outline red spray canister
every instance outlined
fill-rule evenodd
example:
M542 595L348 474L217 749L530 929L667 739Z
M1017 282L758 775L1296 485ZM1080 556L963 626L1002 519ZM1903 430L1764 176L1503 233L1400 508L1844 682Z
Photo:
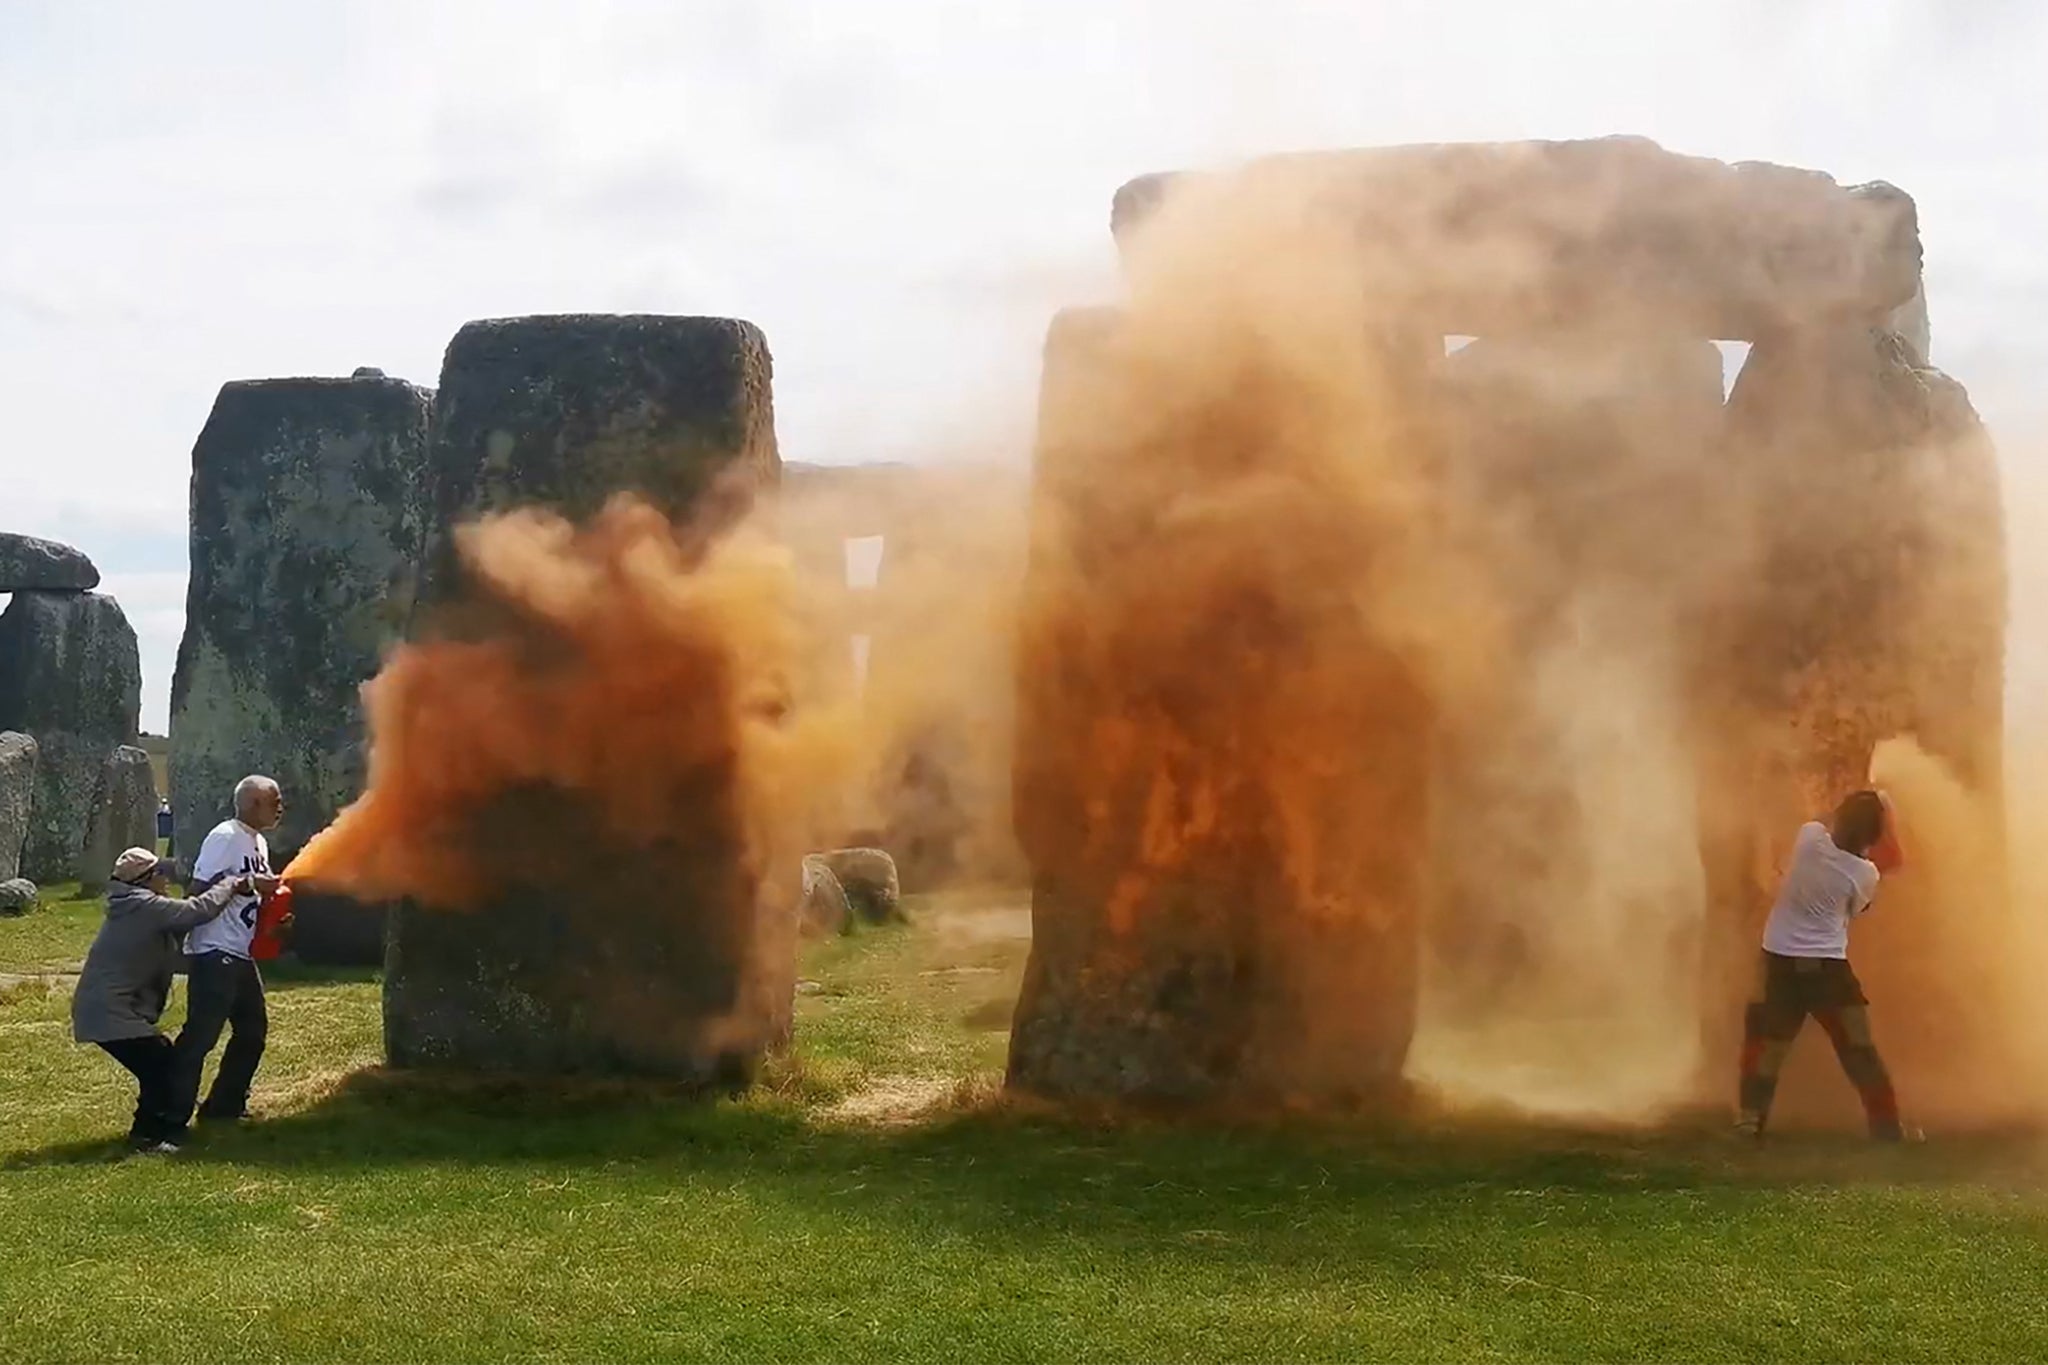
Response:
M292 889L289 883L280 883L268 896L260 898L257 918L252 937L250 950L252 959L259 962L275 959L283 951L286 936L285 923L292 911Z

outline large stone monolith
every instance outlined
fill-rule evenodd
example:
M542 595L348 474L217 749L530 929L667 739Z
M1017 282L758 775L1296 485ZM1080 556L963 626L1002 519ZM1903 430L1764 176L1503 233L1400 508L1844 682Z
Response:
M18 876L22 850L28 832L33 798L38 747L33 737L13 731L0 732L0 881Z
M717 1084L740 1083L791 1024L797 904L769 903L733 815L735 774L726 768L693 800L702 820L666 831L653 846L624 841L576 794L542 785L505 793L471 828L466 851L494 868L503 889L479 907L458 910L406 902L393 910L384 987L385 1038L391 1064L537 1072L635 1072ZM429 488L434 517L415 635L502 629L466 592L449 533L460 523L485 513L538 503L581 521L620 491L635 491L679 520L729 521L777 474L769 349L753 325L720 318L560 316L470 323L449 344L436 397Z
M176 849L188 859L230 807L234 783L253 772L275 777L287 801L283 822L269 837L277 868L363 790L365 763L361 685L376 673L383 649L402 635L423 544L429 394L412 384L370 372L353 377L237 381L223 386L192 453L190 565L185 627L172 685L170 765ZM383 909L310 894L297 907L296 950L314 960L379 961Z
M172 686L170 759L176 847L190 854L229 809L233 785L243 776L259 772L277 778L288 802L284 821L269 837L278 866L363 788L364 762L360 686L377 671L382 648L401 636L423 533L428 394L408 383L385 378L236 381L223 386L193 450L189 581L185 625Z
M1913 343L1887 330L1845 325L1784 334L1756 344L1730 398L1728 469L1745 500L1759 559L1723 608L1718 662L1702 687L1727 742L1706 777L1709 864L1720 905L1709 972L1711 1055L1728 1064L1748 970L1793 831L1869 780L1873 751L1884 740L1909 735L1952 774L1971 807L1978 866L1956 868L1924 855L1884 889L1880 910L1856 926L1853 957L1877 1008L1881 1043L1909 1107L1934 1121L1980 1121L2008 1099L2016 1110L2031 1102L2013 1049L2025 1043L1998 1022L2035 982L2012 979L2013 912L2002 877L2003 667L2007 596L1997 456L1960 384L1918 362ZM1810 1091L1848 1102L1840 1087L1786 1087L1794 1109Z
M1245 441L1271 440L1254 396L1212 392L1189 400L1189 420L1140 439L1116 415L1145 400L1120 361L1117 315L1071 311L1056 320L1047 343L1034 483L1034 521L1017 659L1016 822L1033 877L1033 943L1010 1042L1009 1083L1027 1091L1076 1098L1181 1104L1349 1104L1397 1083L1415 1022L1421 861L1431 714L1417 680L1365 625L1357 553L1374 531L1316 492L1314 473L1276 445L1269 461L1277 480L1238 484Z
M34 735L39 749L29 831L21 857L23 875L44 884L66 881L75 872L103 760L112 749L138 739L140 668L136 635L115 600L98 593L17 592L0 620L0 727Z
M155 848L158 799L149 753L138 747L124 745L113 749L103 762L93 798L86 834L75 876L85 894L97 894L104 889L117 856L131 847Z

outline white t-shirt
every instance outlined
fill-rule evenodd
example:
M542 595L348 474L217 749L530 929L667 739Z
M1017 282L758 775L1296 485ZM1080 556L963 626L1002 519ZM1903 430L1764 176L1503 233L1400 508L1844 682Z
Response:
M1766 925L1762 945L1767 951L1789 957L1847 959L1849 921L1869 908L1881 877L1874 863L1839 849L1825 825L1811 821L1800 828L1788 869Z
M209 884L219 878L269 872L268 848L264 836L234 818L219 823L206 837L192 867L195 882ZM236 896L219 916L191 931L186 938L186 952L193 955L217 951L246 959L250 957L250 945L257 916L258 898L252 895Z

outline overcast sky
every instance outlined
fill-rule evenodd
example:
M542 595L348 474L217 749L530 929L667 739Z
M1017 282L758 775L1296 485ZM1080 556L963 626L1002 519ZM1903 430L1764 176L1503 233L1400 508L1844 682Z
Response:
M525 0L0 1L0 526L70 540L94 556L142 635L145 727L161 732L183 603L189 449L223 380L377 367L432 384L445 340L467 318L567 310L727 313L761 323L775 352L777 422L786 458L831 462L1014 450L1028 425L1037 349L1049 311L1114 289L1106 210L1114 186L1138 171L1306 146L1641 133L1683 152L1789 162L1903 185L1921 204L1937 361L1966 381L2000 434L2042 429L2048 342L2048 4L2030 0L1634 0L1312 3L1308 0L678 0L674 3Z

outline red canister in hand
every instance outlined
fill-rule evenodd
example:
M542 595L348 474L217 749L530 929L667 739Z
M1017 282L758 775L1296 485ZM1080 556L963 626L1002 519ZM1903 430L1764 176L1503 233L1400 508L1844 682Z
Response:
M285 940L284 923L292 913L292 887L287 883L281 883L270 894L260 900L257 919L251 941L251 958L260 962L275 959L283 951Z

